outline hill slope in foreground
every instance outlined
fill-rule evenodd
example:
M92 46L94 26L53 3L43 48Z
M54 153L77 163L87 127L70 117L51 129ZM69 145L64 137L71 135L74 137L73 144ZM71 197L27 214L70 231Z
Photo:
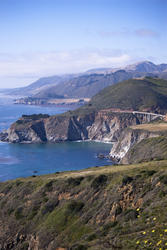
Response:
M167 166L167 161L156 161L152 162L126 166L112 166L93 168L75 172L56 173L51 175L31 177L0 183L0 240L0 248L4 250L11 249L29 249L33 250L38 249L65 249L100 249L166 249L167 239Z

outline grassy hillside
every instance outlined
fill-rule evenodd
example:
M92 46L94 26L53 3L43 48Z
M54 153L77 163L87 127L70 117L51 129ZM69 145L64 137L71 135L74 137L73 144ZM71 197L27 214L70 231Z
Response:
M167 161L154 161L152 162L127 166L111 166L87 169L82 171L58 173L50 175L36 177L22 178L4 183L0 183L0 222L1 226L0 231L0 248L5 250L10 249L55 249L73 249L77 250L86 249L94 250L109 249L166 249L167 223Z
M160 137L156 137L145 139L140 142L132 147L128 152L122 161L122 163L128 164L144 162L145 161L158 160L167 159L167 138L163 136L158 136Z
M144 110L163 113L167 111L167 80L160 79L156 78L148 78L142 79L131 79L106 88L93 97L89 105L90 106L99 109L116 108L133 110L137 110L142 111Z

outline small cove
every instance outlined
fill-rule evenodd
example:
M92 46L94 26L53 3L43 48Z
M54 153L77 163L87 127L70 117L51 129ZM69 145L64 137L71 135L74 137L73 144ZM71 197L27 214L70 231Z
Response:
M94 166L99 166L103 165L112 164L106 159L98 159L97 156L98 153L108 154L112 146L110 143L105 143L89 141L79 142L67 142L52 144L48 143L44 144L20 144L0 143L0 181L3 181L17 178L30 176L35 174L38 175L58 172L63 171L78 170ZM7 128L23 114L45 113L50 115L62 113L70 109L69 108L50 106L45 107L41 106L37 106L15 105L11 103L10 99L8 103L5 98L5 102L1 97L0 108L0 131Z

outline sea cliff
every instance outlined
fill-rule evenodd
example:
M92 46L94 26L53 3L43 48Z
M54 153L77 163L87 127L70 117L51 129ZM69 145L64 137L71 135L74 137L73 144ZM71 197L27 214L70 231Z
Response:
M89 140L99 140L105 142L117 142L124 129L130 126L138 124L146 123L150 121L150 115L145 115L129 113L114 112L110 110L102 110L100 111L94 111L87 114L76 114L72 112L68 112L62 115L52 116L49 117L41 115L28 116L24 116L14 123L11 126L7 131L3 131L0 135L0 140L15 143L37 143L52 142L52 143L64 141Z

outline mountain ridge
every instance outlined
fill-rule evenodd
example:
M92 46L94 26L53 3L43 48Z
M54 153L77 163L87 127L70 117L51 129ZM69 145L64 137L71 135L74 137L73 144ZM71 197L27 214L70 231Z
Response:
M167 64L161 64L157 65L153 63L148 61L143 61L145 62L141 62L127 66L118 68L109 68L91 69L83 73L59 76L44 77L29 85L25 87L21 88L7 90L4 92L14 95L24 95L27 97L34 97L48 98L49 93L55 94L55 96L60 95L75 98L91 97L105 87L127 79L139 77L152 76L158 75L162 78L167 79Z

